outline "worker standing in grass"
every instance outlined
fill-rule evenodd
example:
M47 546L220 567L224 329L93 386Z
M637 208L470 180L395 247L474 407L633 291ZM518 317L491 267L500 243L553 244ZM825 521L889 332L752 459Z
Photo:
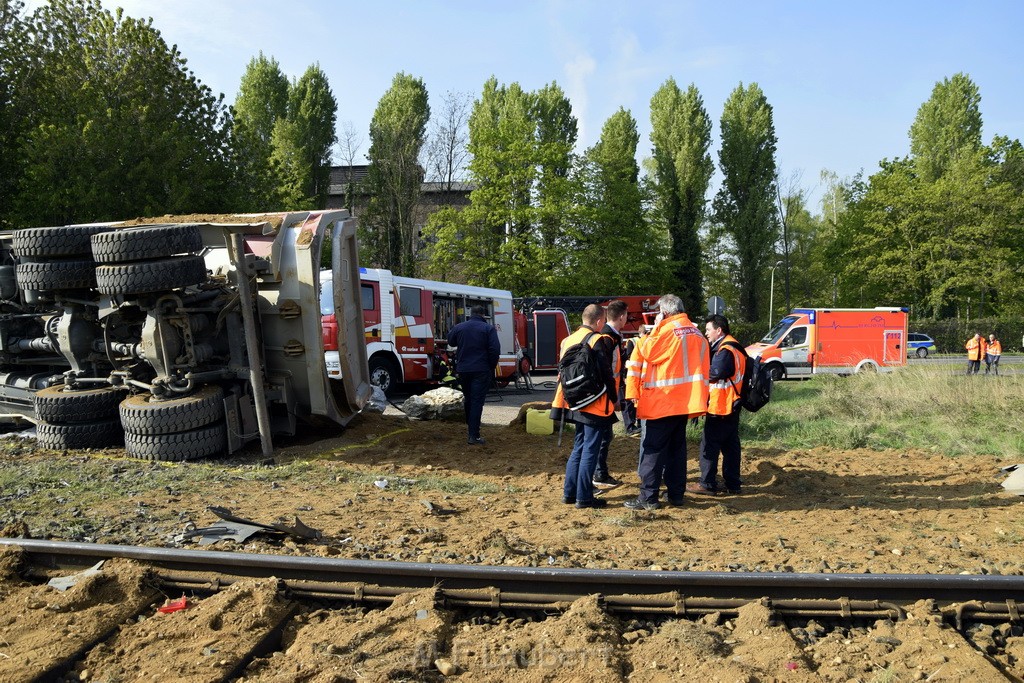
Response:
M998 375L998 367L1001 355L1001 344L994 333L989 335L989 341L987 345L985 358L986 364L986 376L992 370L994 375Z
M638 418L645 421L639 469L641 483L639 496L623 505L632 510L653 510L659 508L659 491L663 478L669 504L675 506L683 505L686 479L686 423L689 418L704 415L708 407L710 358L708 342L699 329L687 316L681 299L674 295L665 295L658 300L660 320L645 341L638 343L628 364L626 399L636 402Z
M729 322L725 316L716 314L707 318L705 328L707 338L711 345L712 356L709 379L710 383L708 411L701 440L699 461L701 474L699 482L688 484L686 488L688 492L706 495L717 495L720 491L717 480L717 472L720 453L722 458L722 477L725 490L732 494L739 494L741 490L740 468L741 446L739 434L740 406L740 392L746 367L746 357L739 343L730 333Z
M967 371L967 375L977 374L980 369L980 362L984 355L984 338L977 332L965 345L968 360Z

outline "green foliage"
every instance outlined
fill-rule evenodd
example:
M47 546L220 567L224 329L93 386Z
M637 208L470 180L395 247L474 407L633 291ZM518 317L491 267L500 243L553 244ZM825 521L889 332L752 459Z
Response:
M965 343L976 333L980 333L987 338L993 332L1001 342L1004 353L1015 351L1024 351L1024 319L1017 317L988 318L931 320L927 319L911 320L908 325L909 331L927 334L935 340L938 352L966 356Z
M286 136L298 149L298 155L302 165L304 182L303 192L313 207L322 208L326 206L333 146L337 140L336 131L337 102L332 93L324 71L316 64L309 67L290 89L288 97L288 119L291 129Z
M936 84L928 101L921 105L910 131L911 153L914 158L917 175L927 182L932 182L942 177L954 162L963 156L975 154L981 147L982 119L979 106L981 98L979 89L966 74L959 73Z
M558 291L565 294L592 295L596 293L626 295L659 292L667 285L669 263L664 241L644 218L644 190L639 183L639 169L635 157L639 139L636 122L628 111L621 109L605 122L599 142L587 151L579 166L580 192L574 223L566 230L564 255L563 281Z
M775 150L777 141L774 128L772 109L760 88L753 83L746 87L741 83L732 93L725 104L721 120L722 145L719 154L719 165L723 175L723 183L714 201L716 218L735 241L739 270L739 315L750 322L758 320L764 289L762 285L775 256L774 247L779 233L775 208L776 178Z
M13 219L22 226L92 221L169 212L202 212L224 210L231 197L231 173L228 150L228 113L222 102L188 70L180 53L167 45L151 23L108 13L94 0L56 0L40 7L27 21L34 70L27 99L32 105L17 151L25 165L12 210Z
M233 148L235 155L236 176L245 191L239 199L239 209L252 211L266 210L279 206L281 199L280 187L281 181L272 162L274 135L278 122L287 118L289 83L276 60L264 56L262 52L249 62L240 84L239 92L233 107ZM283 142L279 137L279 144L292 144Z
M705 310L701 247L698 235L698 229L705 215L706 195L714 165L709 154L711 122L697 88L692 83L684 94L670 77L651 98L651 139L653 150L658 215L664 223L671 241L670 257L674 276L672 287L690 311Z
M416 229L413 211L419 197L422 174L418 162L430 113L426 88L422 80L400 72L394 77L391 87L380 99L370 126L369 174L366 182L371 198L361 229L361 243L365 248L365 262L389 269L401 275L412 276L416 275L416 264L413 251Z
M23 3L19 0L1 0L0 5L0 228L10 228L9 220L17 187L24 171L20 148L27 129L32 108L28 84L30 80L32 57L27 25L23 15Z
M1011 461L1018 461L1024 454L1024 377L1014 376L987 377L981 376L964 377L959 366L955 369L909 367L892 373L862 374L849 377L817 376L808 381L775 383L771 404L755 414L745 414L741 420L741 437L745 443L759 443L787 449L816 447L894 449L921 448L948 455L971 454L993 454Z
M538 212L533 200L542 161L553 161L539 157L537 95L523 91L519 84L501 85L492 77L485 84L480 99L475 100L469 121L470 149L469 179L475 186L468 206L459 213L456 221L452 210L432 215L425 231L430 242L430 273L451 272L449 265L454 253L459 259L458 270L468 283L510 289L515 292L547 293L553 274L542 265L552 261L542 253L542 244L537 227ZM561 131L574 129L563 124Z

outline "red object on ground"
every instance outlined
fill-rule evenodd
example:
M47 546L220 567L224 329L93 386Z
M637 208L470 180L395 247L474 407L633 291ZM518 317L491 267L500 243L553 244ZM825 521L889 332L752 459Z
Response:
M179 599L170 601L166 604L158 608L158 612L163 613L170 613L182 610L188 607L188 603L187 599L184 595Z

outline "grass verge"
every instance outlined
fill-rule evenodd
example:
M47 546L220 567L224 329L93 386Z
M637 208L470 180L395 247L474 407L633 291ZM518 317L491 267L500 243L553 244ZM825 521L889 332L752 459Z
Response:
M861 374L848 377L817 376L809 380L776 383L771 403L756 414L746 413L741 421L741 437L745 442L786 449L825 446L839 448L919 448L952 455L971 453L996 455L1011 459L1024 458L1024 376L967 376L956 374L948 366L941 368L907 368L887 374Z

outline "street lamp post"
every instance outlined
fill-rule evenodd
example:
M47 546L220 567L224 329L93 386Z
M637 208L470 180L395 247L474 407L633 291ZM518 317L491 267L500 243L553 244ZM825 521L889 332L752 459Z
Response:
M770 330L772 328L773 314L774 310L773 306L774 302L774 275L776 268L783 264L780 260L771 267L770 301L769 308L769 317L768 326Z

